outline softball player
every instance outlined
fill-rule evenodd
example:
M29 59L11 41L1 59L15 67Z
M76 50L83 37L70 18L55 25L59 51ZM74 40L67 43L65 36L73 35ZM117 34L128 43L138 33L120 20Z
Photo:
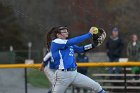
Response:
M86 76L77 72L77 67L74 56L74 52L84 52L95 47L95 45L93 44L91 44L83 46L80 47L76 45L82 42L87 39L91 38L95 33L94 34L95 27L91 27L89 33L71 39L67 39L69 35L69 34L66 27L53 27L50 32L47 33L50 35L50 37L46 40L48 40L48 47L50 48L51 52L53 60L53 68L56 69L54 76L53 88L52 92L55 93L64 93L66 89L69 85L73 85L77 87L82 87L84 88L93 90L98 93L105 93L105 92L102 88L99 83L98 83ZM51 42L51 35L54 35L54 40ZM51 47L50 47L50 43L51 43Z

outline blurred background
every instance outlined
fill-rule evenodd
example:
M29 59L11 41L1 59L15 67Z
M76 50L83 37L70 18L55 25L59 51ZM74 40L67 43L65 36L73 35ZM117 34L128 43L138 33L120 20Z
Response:
M139 8L140 2L139 0L133 0L135 1L129 0L101 0L103 1L95 0L61 0L62 1L54 0L4 0L0 0L0 38L1 43L0 44L0 52L9 51L10 46L12 46L14 51L16 52L20 60L21 55L26 56L27 53L24 54L23 52L27 52L28 48L28 43L31 42L32 44L32 51L34 52L32 56L36 56L36 61L41 60L43 52L43 50L45 47L45 42L46 40L45 35L47 31L51 29L51 27L60 25L64 26L68 26L69 29L72 37L86 33L90 28L92 26L96 26L105 29L106 32L108 37L114 27L118 27L120 31L121 35L126 43L129 41L129 37L131 33L136 33L139 35L140 27L139 29L140 23L140 18L139 14L140 14ZM105 51L104 45L97 49L96 48L96 52L97 50L101 51Z
M123 39L124 45L122 57L127 57L126 49L127 45L131 38L129 37L134 33L140 36L140 10L139 12L140 4L140 0L0 0L0 63L3 64L24 63L26 59L33 59L35 63L41 63L42 59L46 52L46 32L50 30L53 26L67 26L71 36L72 37L78 36L88 32L91 26L96 26L104 29L107 33L107 38L109 38L114 27L118 27L120 37ZM107 40L106 39L102 46L88 52L87 55L91 62L100 61L108 61L108 56L107 58L105 44ZM90 43L90 41L87 42L82 44L86 44ZM8 93L6 92L0 92L1 93Z

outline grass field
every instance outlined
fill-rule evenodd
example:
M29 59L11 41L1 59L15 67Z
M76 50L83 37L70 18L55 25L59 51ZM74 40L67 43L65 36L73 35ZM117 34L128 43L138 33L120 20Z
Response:
M28 80L27 78L28 82L29 83L34 86L37 87L44 87L42 88L47 87L48 88L50 84L48 80L44 74L44 73L36 69L29 69L27 74Z

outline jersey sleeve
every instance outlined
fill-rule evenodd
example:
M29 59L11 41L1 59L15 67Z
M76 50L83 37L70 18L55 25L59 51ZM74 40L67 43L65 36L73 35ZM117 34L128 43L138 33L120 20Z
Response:
M48 58L51 58L51 52L48 52L43 59L44 62L50 59Z
M90 33L89 33L76 37L69 39L66 44L68 46L75 45L80 43L87 39L91 38L92 36L92 34Z
M79 53L84 52L84 46L79 46L75 45L73 46L74 52Z
M66 47L75 45L80 43L87 39L91 38L92 36L92 34L90 33L88 33L74 38L68 39L70 40L57 39L53 40L51 44L51 45L54 50L57 49L65 49Z

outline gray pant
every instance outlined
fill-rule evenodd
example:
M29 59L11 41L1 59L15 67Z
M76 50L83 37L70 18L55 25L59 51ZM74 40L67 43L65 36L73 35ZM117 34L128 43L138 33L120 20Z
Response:
M54 79L55 70L51 69L47 66L44 68L44 72L46 76L52 85L53 85Z
M54 80L53 89L53 93L64 93L68 86L70 85L74 85L74 86L88 89L93 90L96 92L98 92L102 90L102 88L99 83L98 83L86 76L77 72L78 71L66 71L56 70L55 74L54 75Z

